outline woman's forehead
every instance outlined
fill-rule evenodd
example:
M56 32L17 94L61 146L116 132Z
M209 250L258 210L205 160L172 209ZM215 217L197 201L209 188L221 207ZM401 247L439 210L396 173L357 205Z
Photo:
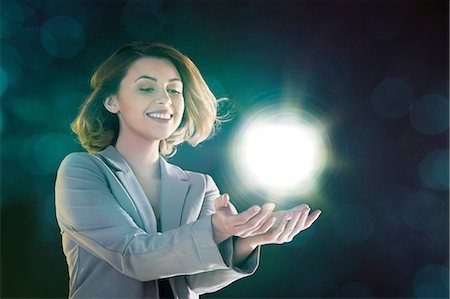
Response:
M180 74L176 68L171 61L165 58L153 57L144 57L136 60L130 67L124 79L133 80L133 81L141 77L146 76L157 79L157 81L173 81L173 79L177 79L181 80Z

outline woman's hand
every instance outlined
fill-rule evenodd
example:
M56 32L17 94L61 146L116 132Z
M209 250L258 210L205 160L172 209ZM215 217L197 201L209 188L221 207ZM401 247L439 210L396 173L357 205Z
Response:
M266 232L261 234L237 239L235 245L235 263L239 264L241 262L258 246L268 244L281 244L292 241L293 238L302 231L310 227L322 212L320 210L316 210L309 214L310 210L309 206L305 204L302 204L290 210L276 212L272 214L276 217L275 226Z
M275 205L271 203L264 204L262 207L254 206L239 214L231 203L227 194L224 194L215 200L215 206L216 212L212 217L213 232L214 236L214 241L218 244L232 236L237 236L243 238L260 234L264 234L268 231L275 221L275 217L271 215Z

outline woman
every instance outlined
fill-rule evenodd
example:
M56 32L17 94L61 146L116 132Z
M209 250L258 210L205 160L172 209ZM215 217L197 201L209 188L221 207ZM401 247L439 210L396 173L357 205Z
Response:
M135 42L121 48L99 67L91 79L92 90L72 125L73 130L88 153L72 153L65 158L59 168L55 187L57 220L61 229L63 249L67 260L70 279L69 298L121 297L132 298L198 298L199 294L215 291L238 279L252 274L258 266L260 245L287 242L317 219L321 211L309 212L309 207L302 205L286 212L275 214L273 204L252 207L238 214L225 193L221 196L211 176L183 170L162 158L175 154L175 146L185 141L194 146L211 136L217 122L216 101L193 62L172 47L157 43Z

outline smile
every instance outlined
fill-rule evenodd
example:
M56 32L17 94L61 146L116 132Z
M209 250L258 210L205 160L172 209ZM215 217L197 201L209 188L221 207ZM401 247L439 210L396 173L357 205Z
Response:
M166 120L170 120L172 117L172 115L167 113L147 113L147 116L151 117L150 118Z

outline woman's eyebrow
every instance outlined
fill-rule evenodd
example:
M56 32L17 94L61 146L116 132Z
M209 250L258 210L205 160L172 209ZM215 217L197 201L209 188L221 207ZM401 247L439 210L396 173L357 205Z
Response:
M141 79L148 79L156 82L159 81L155 78L150 76L144 75L145 76L141 76L134 81L135 82ZM174 79L170 79L169 82L178 81L182 82L181 81L181 79L177 78L172 78Z

